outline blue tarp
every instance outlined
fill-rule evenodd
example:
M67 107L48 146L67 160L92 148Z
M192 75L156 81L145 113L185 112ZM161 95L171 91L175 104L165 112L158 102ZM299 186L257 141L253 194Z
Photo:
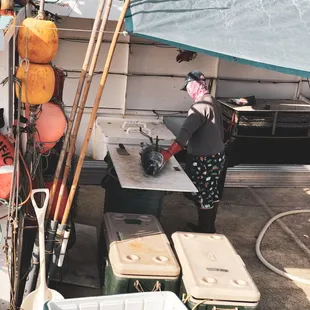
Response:
M310 0L170 0L132 0L125 19L126 29L130 34L150 39L180 48L198 52L240 63L253 65L259 67L304 77L310 77Z

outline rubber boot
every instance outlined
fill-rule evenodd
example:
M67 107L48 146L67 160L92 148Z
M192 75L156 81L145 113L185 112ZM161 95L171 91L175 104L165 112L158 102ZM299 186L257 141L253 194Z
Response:
M213 232L214 225L212 225L213 219L214 207L211 209L199 209L198 213L199 221L199 228L200 232L205 233L213 233L214 231Z
M191 232L201 232L200 230L200 226L192 223L187 223L186 226L186 231ZM195 200L193 200L193 201L197 208L199 210L200 208L200 207L199 203ZM199 212L198 210L198 217L199 219ZM199 220L198 221L199 223Z
M216 233L216 228L215 226L216 218L218 210L219 202L214 202L214 208L212 220L211 227L211 231L212 229L213 233Z
M215 225L216 217L218 209L218 202L215 202L213 208L209 209L199 209L198 213L199 219L199 231L203 233L216 233L216 229Z
M187 223L186 226L186 230L190 232L203 233L214 233L216 232L215 227L215 220L214 222L215 216L215 207L211 208L213 209L198 209L198 225L196 225L192 223Z
M197 233L201 232L200 229L199 225L196 225L192 223L187 223L186 225L186 229L184 229L188 232L193 232Z

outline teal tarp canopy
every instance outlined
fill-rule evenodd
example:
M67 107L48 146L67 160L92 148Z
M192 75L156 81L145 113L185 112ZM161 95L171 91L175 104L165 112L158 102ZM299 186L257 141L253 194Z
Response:
M125 19L126 29L130 34L158 41L173 46L241 63L304 77L310 77L310 0L170 0L132 0Z

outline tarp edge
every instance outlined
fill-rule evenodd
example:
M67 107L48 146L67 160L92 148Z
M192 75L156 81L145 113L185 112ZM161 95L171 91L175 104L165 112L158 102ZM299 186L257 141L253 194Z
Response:
M133 24L131 16L130 17L131 13L125 21L126 27L126 31L131 35L154 41L178 48L204 54L226 60L232 62L248 65L254 66L260 68L278 72L290 75L293 75L306 78L310 78L310 72L292 68L288 68L250 60L228 55L223 54L216 52L202 49L177 42L167 40L157 37L147 35L140 33L135 33L133 28Z

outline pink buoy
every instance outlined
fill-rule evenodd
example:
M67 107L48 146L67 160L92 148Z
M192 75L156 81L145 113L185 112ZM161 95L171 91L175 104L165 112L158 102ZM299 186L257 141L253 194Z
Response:
M61 138L65 131L67 123L63 110L57 105L53 103L49 102L41 106L41 111L37 113L36 127L37 131L35 136L36 142L42 146L41 152L44 153L53 148L59 139ZM29 120L29 105L26 104L26 116Z
M12 165L8 165L10 166L1 166L0 169L0 198L5 199L9 199L11 186L13 173L14 166Z

